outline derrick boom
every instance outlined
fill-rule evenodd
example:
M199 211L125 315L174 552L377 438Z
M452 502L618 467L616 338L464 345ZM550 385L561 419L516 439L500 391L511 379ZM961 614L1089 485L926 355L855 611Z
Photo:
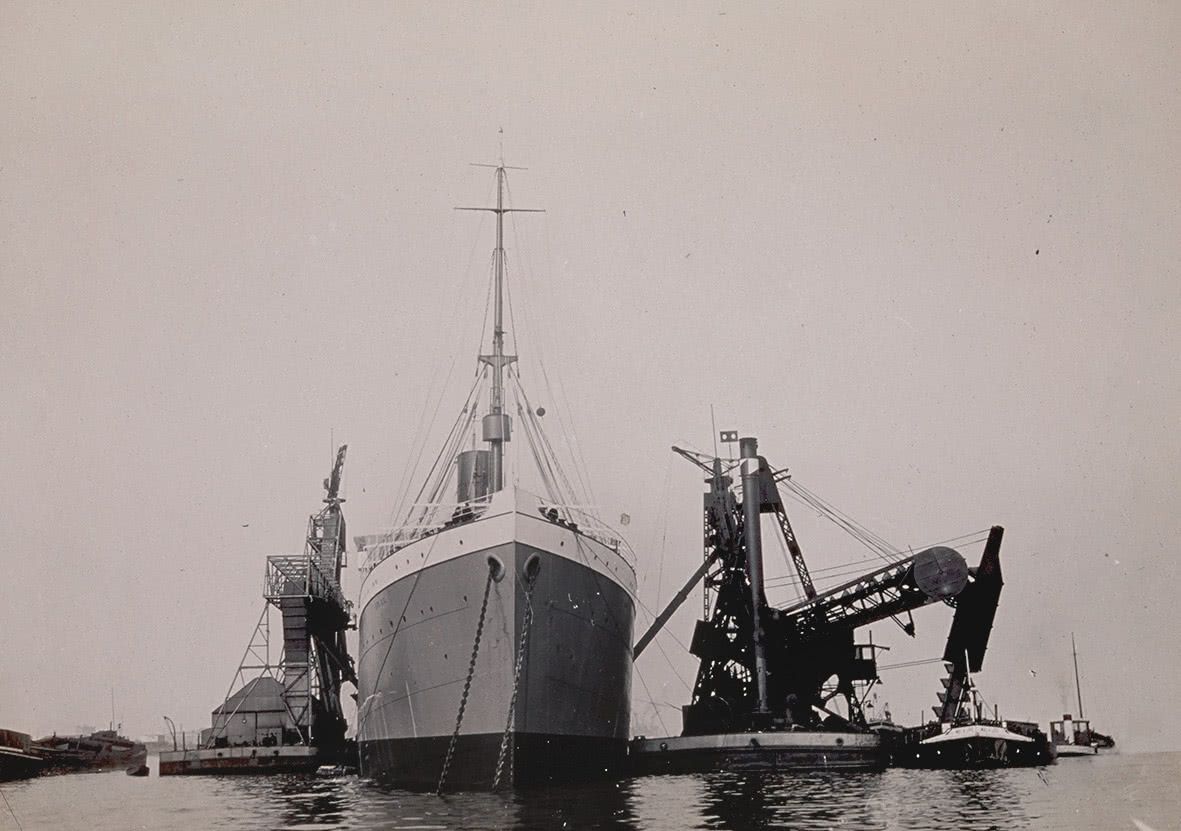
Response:
M837 626L853 629L920 608L930 603L954 597L964 589L968 581L968 568L962 556L953 549L937 546L896 562L830 590L814 598L779 611L778 620L784 637L791 640L804 641Z

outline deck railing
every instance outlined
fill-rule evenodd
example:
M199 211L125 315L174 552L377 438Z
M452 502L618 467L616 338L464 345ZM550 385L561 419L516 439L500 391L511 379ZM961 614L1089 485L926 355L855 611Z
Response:
M270 601L293 597L313 597L327 600L342 608L347 607L344 593L334 577L324 574L309 552L296 555L272 555L267 558L267 566L264 582L264 596Z

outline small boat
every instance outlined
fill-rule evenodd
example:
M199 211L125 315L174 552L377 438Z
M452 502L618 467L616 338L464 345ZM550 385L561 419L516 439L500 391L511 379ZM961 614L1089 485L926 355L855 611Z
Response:
M144 764L147 758L147 750L144 744L122 736L114 729L94 731L88 735L66 736L53 735L36 740L33 744L33 752L45 759L46 770L52 772L73 772L114 770Z
M1102 750L1114 748L1115 743L1112 737L1093 731L1088 720L1083 717L1083 708L1075 638L1072 632L1072 650L1076 683L1076 691L1079 716L1076 720L1071 714L1064 714L1060 721L1050 721L1050 736L1059 757L1095 756Z
M893 763L898 767L952 769L978 769L1039 766L1053 763L1056 755L1054 746L1036 723L986 718L977 691L968 678L965 687L965 699L951 720L935 721L904 731L893 751Z
M137 777L146 777L150 775L150 768L145 764L139 764L141 765L129 767L126 772L128 776Z
M45 761L33 752L31 739L28 734L10 730L0 729L0 782L35 777L41 773L45 765Z
M912 739L904 739L903 747L894 754L895 765L905 767L955 769L972 769L1038 766L1053 763L1054 749L1043 732L1033 723L989 720L980 719L957 724L933 723L916 729Z

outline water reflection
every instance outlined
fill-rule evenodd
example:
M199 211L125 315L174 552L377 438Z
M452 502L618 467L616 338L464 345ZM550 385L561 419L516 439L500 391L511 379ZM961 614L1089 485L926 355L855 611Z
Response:
M1048 768L969 772L890 769L882 773L724 774L644 777L615 783L529 790L511 794L457 794L444 797L383 788L355 777L321 779L309 776L225 776L129 778L121 774L47 777L4 785L13 812L24 827L123 831L128 828L190 828L259 831L266 829L334 829L428 831L448 829L643 829L647 831L759 828L810 829L911 829L915 831L1055 828L1103 830L1132 827L1131 816L1154 828L1174 827L1181 810L1181 753L1155 756L1115 756ZM15 827L7 814L1 814L0 828Z
M773 774L735 773L646 777L616 782L534 789L505 794L457 793L440 798L433 794L398 790L354 777L320 779L306 776L232 777L205 779L206 796L222 810L207 819L205 827L311 829L527 829L785 829L808 831L838 827L874 831L888 828L927 829L1022 829L1039 819L1032 807L1049 784L1032 770L963 772L889 770L881 773L815 772Z
M631 829L639 826L633 807L634 801L633 782L621 781L574 786L536 791L522 791L514 796L516 828L544 829Z
M922 771L923 776L916 776L917 771L910 772L905 780L911 795L907 803L923 807L925 827L934 828L955 826L968 828L991 827L1011 829L1029 828L1032 819L1025 808L1031 797L1031 786L1041 781L1032 769L1014 770L952 771Z
M760 828L807 829L831 828L836 826L872 829L884 828L885 824L873 817L882 787L882 776L878 773L801 772L774 774L737 773L729 774L711 774L703 777L705 785L703 812L710 827L730 829Z

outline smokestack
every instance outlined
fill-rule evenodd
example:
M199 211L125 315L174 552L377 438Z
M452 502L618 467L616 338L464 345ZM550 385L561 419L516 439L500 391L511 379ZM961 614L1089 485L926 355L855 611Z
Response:
M739 439L740 448L743 497L744 532L748 573L751 591L756 679L758 695L758 713L768 713L767 667L765 643L761 622L761 609L764 597L763 564L761 538L761 495L759 475L760 459L757 454L757 439L751 436Z

